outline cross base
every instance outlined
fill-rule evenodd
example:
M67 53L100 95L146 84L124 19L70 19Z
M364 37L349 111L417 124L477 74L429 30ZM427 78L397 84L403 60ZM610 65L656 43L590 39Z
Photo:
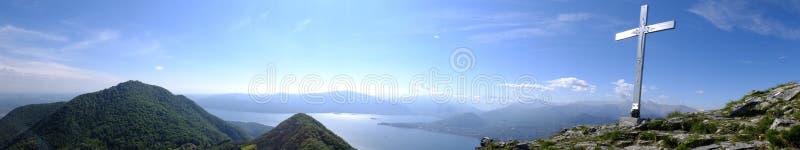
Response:
M632 109L630 113L631 115L631 117L636 118L640 118L640 113L639 109Z
M631 117L620 117L619 124L621 126L631 127L639 125L642 121L642 119Z

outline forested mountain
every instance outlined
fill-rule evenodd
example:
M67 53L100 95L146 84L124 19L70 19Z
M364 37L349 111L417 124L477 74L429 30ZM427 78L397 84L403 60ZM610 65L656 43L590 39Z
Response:
M276 150L289 149L293 150L300 149L327 150L344 150L355 149L348 144L348 143L328 129L314 118L303 113L298 113L282 122L273 129L257 138L253 142L257 149L264 150Z
M0 145L5 145L9 142L15 137L25 131L36 123L43 118L47 117L60 108L64 106L65 102L53 102L55 103L32 104L15 108L0 120Z
M166 89L136 81L128 81L100 91L81 95L65 103L51 114L46 116L19 135L8 145L0 146L0 149L141 149L163 149L187 146L208 147L230 141L246 141L249 137L244 131L208 113L194 102L181 95L174 95ZM24 117L29 120L36 117Z
M274 128L275 127L264 125L259 123L251 122L250 122L230 121L228 121L228 123L238 127L247 133L249 139L253 139L265 133Z

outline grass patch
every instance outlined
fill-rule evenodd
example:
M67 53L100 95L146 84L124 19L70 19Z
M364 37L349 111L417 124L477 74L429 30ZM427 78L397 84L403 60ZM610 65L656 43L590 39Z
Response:
M649 131L645 131L647 132L643 132L639 134L639 140L651 140L655 141L657 140L657 136L656 133Z
M611 131L613 132L608 132L601 135L600 136L600 137L602 140L611 141L621 140L626 138L626 133L622 131Z
M681 112L676 110L674 111L670 113L669 113L667 118L673 118L686 116Z
M790 148L795 149L800 148L800 126L795 126L786 131L784 131L770 130L766 131L766 135L767 141L768 141L775 146L781 148Z

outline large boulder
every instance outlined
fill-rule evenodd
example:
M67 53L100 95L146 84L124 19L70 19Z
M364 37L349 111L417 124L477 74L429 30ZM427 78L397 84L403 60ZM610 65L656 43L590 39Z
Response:
M731 110L730 116L735 117L752 115L753 110L755 106L756 106L763 101L763 97L747 97L744 102L744 103L733 106Z
M795 97L799 92L800 94L800 86L797 86L796 84L787 87L781 88L776 89L769 93L769 94L767 98L768 101L785 100L790 100Z
M493 139L489 137L484 137L480 140L480 145L483 147L491 146L490 145L493 141Z
M786 130L796 125L797 125L797 121L796 121L789 119L784 118L780 118L778 119L774 119L774 120L769 129L780 130Z

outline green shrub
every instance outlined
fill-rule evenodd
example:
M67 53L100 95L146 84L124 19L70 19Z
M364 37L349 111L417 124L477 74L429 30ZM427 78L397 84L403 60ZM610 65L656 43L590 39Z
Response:
M689 150L690 148L684 143L680 144L676 147L676 150Z
M767 117L762 118L757 124L756 128L755 128L757 133L762 134L766 132L769 128L773 122L775 120L769 115L764 115Z
M681 145L685 145L688 148L692 148L707 145L715 143L717 140L712 138L708 139L703 139L699 138L699 135L695 134L691 136L687 139L687 140L681 143L682 144L678 146L681 147Z
M639 134L639 140L657 140L657 136L656 133L648 131L644 132L643 132Z
M607 132L600 136L601 139L609 141L614 141L622 139L625 139L625 133L622 131L614 131L610 132Z
M669 113L667 118L671 118L682 117L685 115L679 111L676 110L674 111L670 113Z
M786 144L780 132L775 130L768 130L766 133L766 139L773 145L779 147L786 147Z
M791 128L790 129L790 130L784 132L783 135L783 136L788 143L793 147L796 148L800 148L800 126L795 126Z
M737 142L743 142L750 141L756 139L754 138L756 137L751 134L735 134L733 138L732 136L732 141Z
M706 134L710 134L715 132L717 129L717 125L713 123L704 123L700 122L692 126L691 129L690 129L692 133Z
M663 144L663 146L669 148L677 148L675 147L679 146L679 141L676 139L668 136L662 139L663 141L664 146Z
M673 130L667 123L666 121L662 120L654 120L647 122L641 126L640 130L644 131L651 130L655 130L666 131Z

